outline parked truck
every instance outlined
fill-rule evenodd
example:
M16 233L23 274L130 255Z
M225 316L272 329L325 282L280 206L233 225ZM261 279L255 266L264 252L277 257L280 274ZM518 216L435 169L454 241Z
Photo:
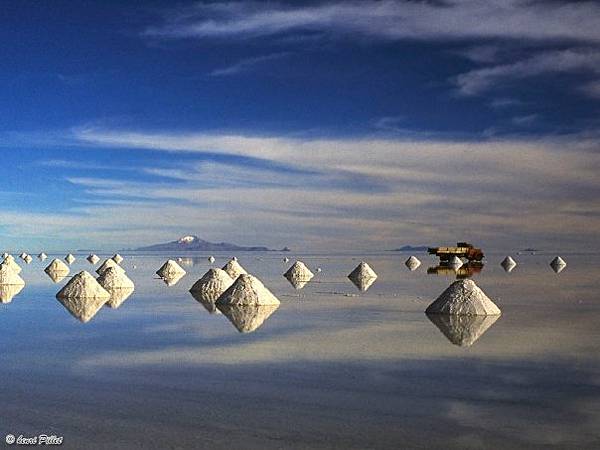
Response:
M484 255L481 249L477 248L470 244L465 242L458 242L456 247L440 247L428 248L428 253L435 255L440 258L440 261L445 262L449 261L452 257L465 258L470 261L480 261L483 259Z

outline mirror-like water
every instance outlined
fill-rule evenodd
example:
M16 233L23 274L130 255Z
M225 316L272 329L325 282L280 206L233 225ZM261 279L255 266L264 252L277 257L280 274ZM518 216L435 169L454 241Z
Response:
M499 265L505 255L488 255L486 266L454 272L438 267L436 259L418 254L423 264L412 272L404 264L408 254L388 253L360 257L345 255L299 255L316 276L303 286L295 286L282 276L298 256L285 263L280 253L250 253L237 255L242 266L260 279L281 301L279 308L220 309L187 291L211 267L223 267L230 255L218 255L211 266L205 254L192 255L179 262L188 273L174 283L165 283L154 274L169 255L125 255L124 267L137 288L111 307L103 306L83 323L54 296L71 278L52 279L42 270L49 262L20 263L26 287L18 292L7 292L0 307L0 395L3 407L0 434L64 436L64 448L188 447L193 448L390 448L413 447L460 448L536 447L587 448L600 446L600 258L592 255L562 255L569 264L558 274L547 265L555 255L513 255L518 265L509 273ZM501 317L485 318L428 317L423 310L457 277L471 276L502 310ZM356 286L346 277L363 258L379 275L369 286ZM69 275L96 268L77 253Z

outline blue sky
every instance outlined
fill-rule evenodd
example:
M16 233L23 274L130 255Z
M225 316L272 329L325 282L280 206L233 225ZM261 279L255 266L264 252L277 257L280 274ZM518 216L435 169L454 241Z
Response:
M155 243L192 233L209 240L301 249L381 250L409 243L432 243L469 239L491 249L523 247L598 249L600 170L598 123L600 99L600 5L594 2L449 0L425 2L389 0L342 2L16 2L4 8L0 30L0 150L3 154L0 223L0 247L16 250L88 248L112 249Z

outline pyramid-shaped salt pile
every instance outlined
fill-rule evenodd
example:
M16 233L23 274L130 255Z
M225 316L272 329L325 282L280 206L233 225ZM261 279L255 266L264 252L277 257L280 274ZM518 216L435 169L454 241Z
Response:
M490 315L486 316L478 315L456 315L434 314L428 314L427 316L431 322L435 324L440 331L444 334L449 341L455 345L463 347L469 347L481 337L498 319L500 315Z
M125 273L125 270L120 266L113 260L109 258L104 261L102 265L100 265L96 271L97 275L101 275L105 272L104 271L111 267L115 268L118 271Z
M237 262L237 258L234 257L224 266L221 268L226 272L227 272L230 277L235 280L239 275L243 274L247 274L247 271Z
M510 256L508 256L504 258L504 259L501 263L501 265L506 272L509 273L514 269L517 265L516 261Z
M280 304L279 300L264 286L262 282L252 275L246 274L241 274L234 282L216 301L217 305L221 305L238 306L243 305L245 306L276 305Z
M372 285L377 277L377 275L375 272L366 262L362 261L348 276L348 277L358 289L364 292Z
M97 255L92 253L93 254L88 255L88 257L86 258L88 262L92 264L96 264L100 259Z
M213 257L212 255L208 257L209 264L210 262L211 264L215 262L215 260L214 255Z
M0 285L9 285L22 286L26 283L24 281L17 272L13 270L11 266L7 264L0 264Z
M111 259L117 263L118 264L119 264L123 261L123 257L120 254L116 253Z
M200 297L213 302L217 300L220 295L232 285L234 280L222 269L211 268L190 288L190 292L197 294Z
M411 271L415 270L421 265L421 261L417 258L414 256L410 256L405 262L406 267Z
M48 257L46 253L42 252L39 254L38 255L38 259L42 261L44 261Z
M173 260L169 259L161 266L162 267L155 272L160 277L164 279L180 278L187 273L178 263Z
M245 306L237 306L217 305L218 309L222 312L240 333L249 333L254 331L260 327L279 307L279 305Z
M22 271L21 267L16 263L13 256L12 255L7 255L2 263L2 265L6 265L9 267L18 274Z
M297 261L285 272L284 277L289 280L304 281L306 282L311 280L315 276L302 261Z
M475 283L472 279L468 279L454 281L426 310L427 314L471 315L497 315L502 314L500 310Z
M447 265L451 267L456 269L462 266L463 265L463 261L459 258L457 256L453 256L448 262Z
M69 267L62 261L58 259L54 259L45 269L45 272L49 274L52 273L63 275L67 275L70 271Z
M5 253L2 254L2 257L3 259L9 257L7 256L11 256L9 254L5 252Z
M110 298L110 294L96 281L92 275L85 271L82 271L74 276L57 294L56 297L71 314L82 322L88 322Z
M24 252L20 254L19 256L22 260L26 260L25 259L28 255L28 254Z
M30 255L26 255L24 259L24 260L26 264L30 264L31 263L33 259Z
M69 265L73 263L74 262L76 258L70 252L67 256L66 254L65 260Z
M131 279L124 273L113 267L108 267L97 279L98 283L107 291L110 293L111 297L106 304L112 308L117 308L133 293L135 286Z
M557 256L551 261L550 265L552 269L553 269L555 273L560 273L565 268L567 264L566 261L559 256Z
M284 257L283 260L284 264L285 263L289 262L289 258L288 257Z
M7 285L1 284L0 287L0 303L7 304L11 302L13 298L21 292L24 288L24 284L22 285L6 284Z

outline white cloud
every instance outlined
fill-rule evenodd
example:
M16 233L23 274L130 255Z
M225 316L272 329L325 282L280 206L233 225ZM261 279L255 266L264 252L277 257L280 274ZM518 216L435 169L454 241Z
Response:
M289 52L282 52L243 59L229 66L213 70L210 74L212 76L229 76L248 71L259 64L283 58L289 55Z
M600 43L600 30L597 25L597 19L600 15L600 5L594 2L534 2L522 0L455 0L442 3L421 1L395 0L380 1L366 0L345 2L335 1L317 5L291 6L277 3L237 2L198 4L192 7L183 8L169 14L165 23L147 29L144 35L167 38L241 38L307 31L344 35L350 34L387 40L408 39L425 39L508 38L542 40L557 40L567 39Z

